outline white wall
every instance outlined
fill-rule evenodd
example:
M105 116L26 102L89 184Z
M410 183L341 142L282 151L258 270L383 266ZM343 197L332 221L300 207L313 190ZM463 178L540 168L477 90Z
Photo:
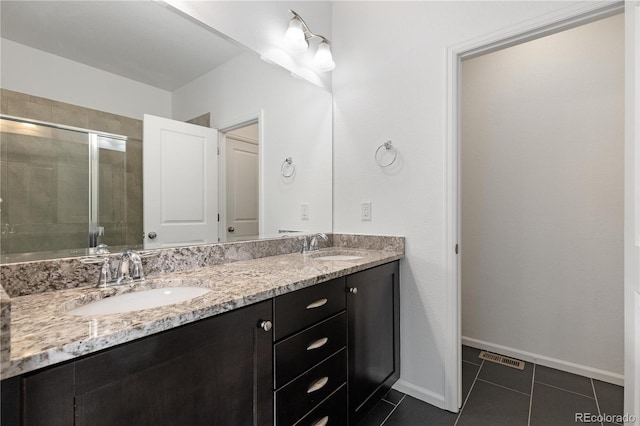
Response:
M313 32L331 39L332 3L327 1L213 1L167 0L171 5L230 37L268 59L299 75L313 83L330 90L332 73L328 72L315 72L311 65L318 41L315 39L311 41L309 50L302 54L293 55L282 49L282 42L292 15L287 11L291 9L300 14Z
M446 335L446 288L444 284L445 254L444 240L445 224L445 174L446 47L570 6L569 2L510 2L335 2L333 8L333 49L337 66L333 74L334 105L334 231L403 235L407 237L406 258L401 264L401 348L402 376L397 388L439 406L444 406L444 363ZM391 138L403 157L401 167L385 173L374 163L373 156L376 147ZM372 201L373 221L360 222L360 205L361 201Z
M171 117L171 93L167 91L150 86L70 60L5 39L1 39L0 84L3 88L124 116L141 120L144 113L167 117Z
M262 61L252 54L243 54L179 89L173 92L173 110L175 119L184 120L207 112L211 112L211 126L222 129L261 115L260 151L262 155L261 166L261 196L264 200L261 227L261 236L277 236L280 229L320 232L330 232L332 228L332 148L331 144L332 120L332 97L330 93L303 80L294 78L286 71ZM281 165L286 157L292 157L296 167L296 173L293 179L284 179L281 175ZM301 220L301 203L309 204L309 220Z
M462 62L461 109L461 187L462 335L472 344L490 350L497 344L526 354L528 360L545 357L540 363L558 362L558 367L576 364L583 369L582 373L622 384L623 373L624 323L623 319L624 151L624 15L620 14L586 25Z

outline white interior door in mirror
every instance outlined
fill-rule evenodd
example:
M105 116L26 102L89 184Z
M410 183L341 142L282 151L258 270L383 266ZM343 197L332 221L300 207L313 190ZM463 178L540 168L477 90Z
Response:
M259 230L259 213L258 146L257 141L241 140L227 133L226 142L226 182L227 186L226 195L227 241L238 241L258 238Z
M144 211L143 215L145 236L144 241L145 248L156 248L218 242L217 216L218 212L217 197L217 130L177 121L145 114L143 126L143 153Z

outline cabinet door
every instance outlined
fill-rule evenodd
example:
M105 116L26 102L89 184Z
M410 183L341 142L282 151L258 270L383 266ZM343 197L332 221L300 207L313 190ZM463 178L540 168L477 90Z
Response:
M272 392L272 333L259 328L260 321L271 320L271 302L267 301L124 345L76 362L76 425L98 426L103 425L230 425L269 425L273 423Z
M349 354L349 398L350 424L355 425L386 392L399 377L400 370L399 347L399 278L398 261L353 274L347 277L348 346Z
M74 379L72 363L68 363L33 374L27 374L21 378L22 398L20 405L23 412L22 422L8 423L7 424L31 426L62 426L73 425L74 414L73 405L73 393Z

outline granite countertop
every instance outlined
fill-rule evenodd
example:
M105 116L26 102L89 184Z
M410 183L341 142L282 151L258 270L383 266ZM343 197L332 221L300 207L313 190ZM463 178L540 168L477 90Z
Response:
M403 258L403 251L391 251L337 248L333 247L310 254L289 254L223 264L188 271L169 274L143 282L101 289L89 287L55 291L11 298L10 359L3 363L1 375L4 379L68 360L188 323L209 317L295 290ZM102 316L76 316L66 313L71 309L94 300L137 290L176 286L196 286L211 289L208 293L185 302L146 310ZM316 260L326 254L341 254L362 256L355 260Z

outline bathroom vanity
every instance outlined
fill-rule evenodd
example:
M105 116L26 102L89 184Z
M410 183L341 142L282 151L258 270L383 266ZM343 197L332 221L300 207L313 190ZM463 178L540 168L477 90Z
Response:
M11 366L3 370L2 393L2 424L13 425L215 424L224 425L293 425L356 424L399 377L399 261L403 252L375 250L351 250L356 260L318 260L320 254L304 255L297 253L230 263L149 280L146 286L198 285L212 289L208 294L173 306L95 318L77 318L60 311L78 303L79 295L96 289L73 289L13 298L12 341L18 350L36 337L37 318L29 325L22 309L41 309L37 316L49 323L48 331L41 331L40 353L11 354Z

